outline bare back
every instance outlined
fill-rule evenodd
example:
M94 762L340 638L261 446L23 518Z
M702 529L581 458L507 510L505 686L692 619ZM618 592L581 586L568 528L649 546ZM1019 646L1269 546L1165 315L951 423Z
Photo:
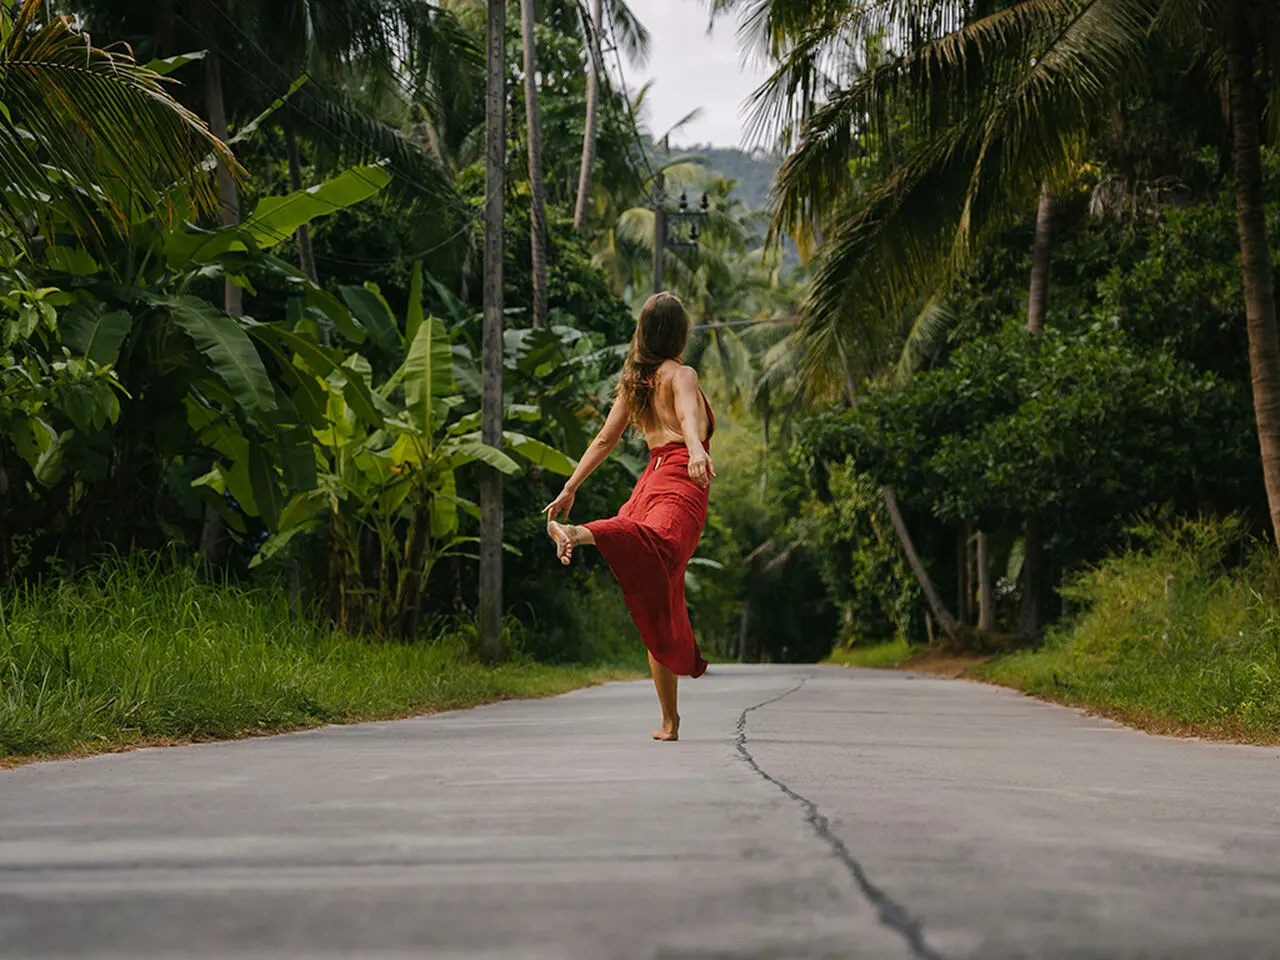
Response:
M684 442L684 436L677 408L675 374L683 368L677 361L669 360L662 364L655 375L655 390L643 423L643 429L648 446L651 450L671 443ZM710 430L706 407L699 395L697 406L698 435L705 440Z

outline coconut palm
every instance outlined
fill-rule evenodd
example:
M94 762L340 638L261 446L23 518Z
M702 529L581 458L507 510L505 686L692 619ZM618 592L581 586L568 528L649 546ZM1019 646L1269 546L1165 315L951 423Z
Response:
M831 376L834 359L855 352L866 331L947 284L986 236L1035 202L1044 182L1063 177L1080 148L1114 112L1121 88L1140 92L1161 49L1194 49L1206 71L1229 92L1229 119L1256 419L1273 526L1280 543L1280 345L1262 190L1262 104L1279 96L1280 12L1266 0L1025 0L1011 4L919 3L890 0L809 5L792 0L759 3L752 22L780 65L756 99L761 127L795 136L796 147L778 177L776 230L820 235L825 241L804 313L814 375ZM875 187L855 191L849 164L862 133L884 136L904 105L911 117L914 141ZM897 55L869 69L858 45L884 28L900 44Z
M66 18L45 17L40 0L27 0L14 11L0 7L0 100L7 120L0 131L0 220L19 241L31 236L31 225L46 234L69 224L84 235L101 236L108 230L125 231L140 211L160 209L180 215L182 198L198 211L213 210L218 199L213 185L201 168L209 159L220 158L231 176L241 173L229 151L195 115L174 100L168 82L156 71L137 63L127 51L99 49Z

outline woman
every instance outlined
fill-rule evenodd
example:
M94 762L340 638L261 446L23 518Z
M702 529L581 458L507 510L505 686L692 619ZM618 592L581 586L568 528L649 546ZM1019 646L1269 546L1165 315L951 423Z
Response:
M705 525L710 479L716 476L709 454L709 442L715 427L712 411L698 384L697 372L681 363L690 330L690 320L678 297L662 292L651 297L643 307L609 416L560 494L543 510L561 562L567 565L576 546L592 544L598 548L618 580L632 616L649 651L649 661L662 712L662 727L651 735L658 741L678 740L677 675L700 676L707 666L696 645L685 604L684 572ZM575 526L557 522L568 518L578 487L608 456L631 423L644 432L650 451L650 463L642 473L631 496L615 518Z

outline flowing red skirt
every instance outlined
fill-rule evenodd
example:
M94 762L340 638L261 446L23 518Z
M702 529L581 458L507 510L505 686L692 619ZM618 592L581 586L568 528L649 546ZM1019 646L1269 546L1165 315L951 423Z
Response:
M684 443L674 443L655 449L632 494L615 518L586 523L600 551L618 581L635 624L653 657L678 675L701 676L707 667L694 637L685 602L685 569L696 548L707 517L708 490L695 483L688 475L689 453Z

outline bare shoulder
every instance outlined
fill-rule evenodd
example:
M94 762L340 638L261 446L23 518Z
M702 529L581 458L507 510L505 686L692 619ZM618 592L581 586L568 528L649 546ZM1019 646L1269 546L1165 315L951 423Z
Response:
M673 385L682 390L698 390L699 382L698 373L693 367L677 363L676 361L668 361L669 369L666 375Z

